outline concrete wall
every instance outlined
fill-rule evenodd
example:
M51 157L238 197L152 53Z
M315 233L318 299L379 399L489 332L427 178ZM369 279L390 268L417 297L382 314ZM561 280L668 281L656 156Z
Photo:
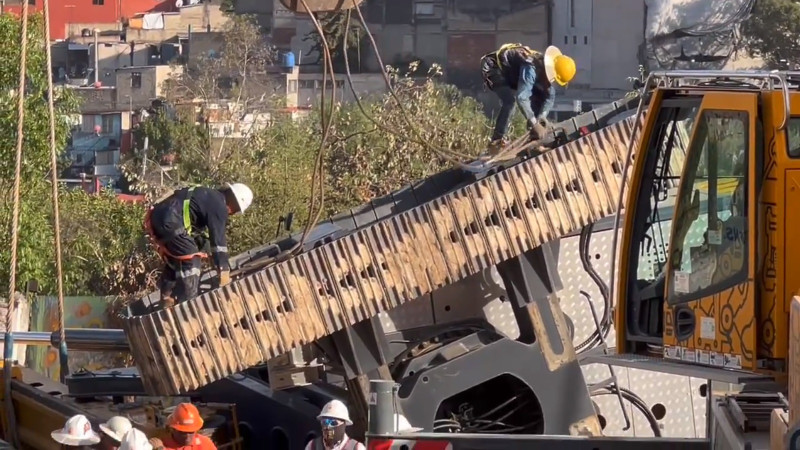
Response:
M589 0L560 0L552 3L552 44L560 48L562 52L574 58L577 66L576 76L566 89L558 89L555 111L573 111L575 100L581 100L583 110L589 110L592 104L606 103L621 98L631 87L626 78L638 75L639 49L644 40L645 24L645 0L604 0L600 3Z
M142 29L126 28L127 41L144 42L162 42L178 36L183 37L187 36L189 28L196 32L207 31L220 31L229 20L217 4L204 3L197 5L183 7L176 13L163 13L164 29Z
M116 82L116 69L134 66L143 66L148 64L150 54L149 49L143 46L133 47L128 43L117 42L98 43L98 50L99 81L105 86L114 86ZM91 45L89 53L90 66L94 64L94 45Z
M180 73L183 68L164 65L159 66L131 67L116 70L116 101L119 106L124 107L128 101L132 102L133 109L149 106L152 100L164 96L164 82L171 77ZM139 81L135 87L133 83L137 78Z
M639 50L644 41L645 13L645 5L643 0L603 0L602 7L596 7L592 9L593 33L589 39L592 52L592 71L590 81L592 88L607 89L630 89L630 84L626 81L627 77L636 76L640 65Z
M290 108L298 107L303 108L319 104L322 87L322 74L314 74L294 73L286 75L286 106ZM359 96L386 92L385 82L381 74L375 73L367 74L352 74L353 87ZM339 74L336 78L336 100L342 102L351 102L355 100L352 91L346 81L344 74ZM330 79L327 84L329 92L333 88ZM331 97L327 96L326 101Z

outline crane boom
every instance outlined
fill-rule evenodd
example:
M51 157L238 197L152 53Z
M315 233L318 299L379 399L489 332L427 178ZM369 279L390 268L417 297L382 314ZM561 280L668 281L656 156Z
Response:
M124 327L146 391L162 395L180 395L261 363L419 297L551 241L557 240L615 212L621 188L622 173L630 140L635 138L633 117L604 127L611 114L629 109L632 102L610 104L603 118L595 110L570 121L571 135L564 133L568 142L538 156L515 161L477 176L463 186L437 194L428 201L415 200L413 206L396 204L390 216L338 236L330 236L303 253L243 277L222 288L201 295L166 310L123 318Z

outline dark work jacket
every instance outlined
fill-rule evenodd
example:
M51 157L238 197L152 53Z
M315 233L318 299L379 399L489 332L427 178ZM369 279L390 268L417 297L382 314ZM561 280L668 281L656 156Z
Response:
M498 55L501 65L501 69L506 82L510 88L517 90L521 68L523 64L532 64L536 72L536 83L535 88L538 90L547 91L550 86L544 67L544 55L539 52L535 52L531 55L525 48L514 48L503 51Z
M187 188L176 190L173 195L164 200L154 207L152 221L162 222L166 229L185 230L183 219L183 202L187 195L190 195L189 212L191 227L191 236L197 241L202 241L201 233L207 229L215 265L222 270L229 270L229 260L226 236L226 229L228 218L228 213L225 195L220 190L204 187L194 187L190 194ZM202 247L199 243L197 247Z

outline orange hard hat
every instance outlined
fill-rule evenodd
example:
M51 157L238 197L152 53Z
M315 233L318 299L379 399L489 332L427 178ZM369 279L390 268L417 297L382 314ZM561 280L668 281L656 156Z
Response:
M199 431L202 427L204 422L197 408L192 403L180 403L170 415L168 418L168 426L180 432L191 433Z

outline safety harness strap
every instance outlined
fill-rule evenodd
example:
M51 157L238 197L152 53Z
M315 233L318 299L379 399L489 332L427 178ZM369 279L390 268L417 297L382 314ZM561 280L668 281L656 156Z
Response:
M520 43L506 43L501 46L495 53L495 57L498 67L502 66L500 58L502 54L509 50L518 49L523 49L533 57L540 53Z

